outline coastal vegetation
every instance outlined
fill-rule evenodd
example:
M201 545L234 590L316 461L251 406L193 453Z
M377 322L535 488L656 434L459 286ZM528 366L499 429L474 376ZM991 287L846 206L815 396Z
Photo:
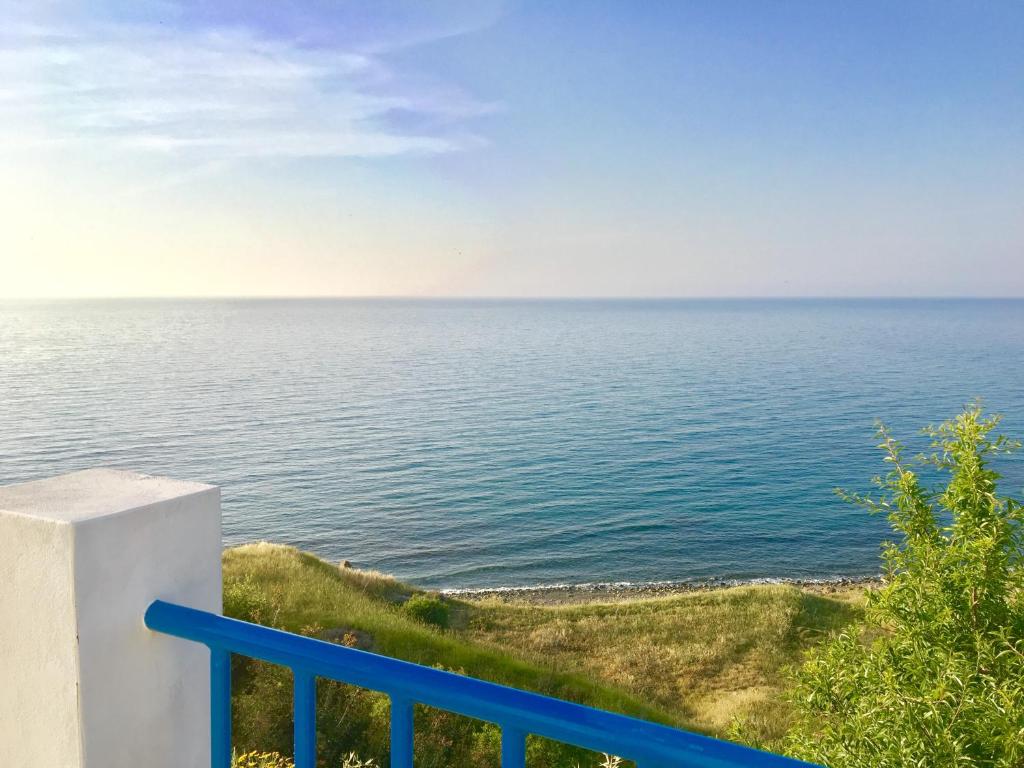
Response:
M864 617L809 653L791 693L795 717L790 733L777 746L791 754L835 768L900 768L907 766L979 766L1007 768L1024 766L1024 570L1020 567L1024 546L1021 503L997 493L998 474L989 466L992 457L1018 449L1020 444L994 434L1000 419L984 416L979 406L971 406L956 418L926 431L932 440L932 453L908 459L901 444L882 428L880 446L891 469L885 478L878 478L879 496L849 495L850 500L887 517L895 537L883 549L886 577L884 587L869 592ZM937 472L946 477L934 490L924 485L921 472Z
M612 599L544 606L516 599L448 597L421 591L384 575L334 565L289 547L262 543L228 550L224 554L225 612L233 616L598 707L759 746L837 768L957 765L1008 768L1024 764L1024 619L1021 504L998 494L990 458L1018 446L993 434L999 422L973 405L957 418L930 430L934 452L908 460L900 443L882 429L880 443L891 473L877 480L880 496L846 495L848 499L889 518L894 539L883 547L884 580L881 584L822 588L760 584L641 599ZM388 704L383 695L323 680L318 689L319 756L326 767L388 764ZM291 752L291 683L288 670L239 658L235 661L234 730L239 749ZM416 766L498 766L500 735L495 726L424 707L416 707ZM528 743L529 764L538 768L620 765L615 759L532 737ZM926 489L922 475L948 475L938 489Z
M734 719L741 718L757 739L779 739L788 725L789 706L782 703L786 682L785 670L802 658L803 651L860 616L861 589L846 588L827 595L790 585L754 585L638 600L567 605L534 605L518 602L455 599L421 591L381 574L339 567L289 547L263 543L229 549L224 554L225 612L229 615L642 718L725 737ZM317 687L320 758L331 768L343 765L351 753L385 766L388 759L388 702L383 695L322 679ZM291 754L291 681L288 669L236 657L234 672L234 738L239 750ZM417 766L497 766L501 736L495 726L426 707L416 707ZM605 757L531 736L527 749L531 766L561 768L598 766Z
M337 567L295 549L267 544L257 544L226 551L224 560L226 614L371 651L662 722L673 722L671 715L617 688L589 678L580 672L541 665L491 644L472 642L459 629L438 627L436 611L408 610L403 606L422 593L383 575ZM385 765L388 757L388 700L384 695L323 679L318 684L318 738L324 764L337 767L352 752ZM234 671L234 743L245 753L253 750L291 753L291 682L289 670L236 656ZM416 749L419 766L496 765L501 735L496 727L423 706L416 708ZM539 739L530 741L530 755L537 765L569 765L590 758L582 751ZM452 613L452 625L464 626L468 604L451 601L444 606ZM441 601L438 596L426 596L428 601Z

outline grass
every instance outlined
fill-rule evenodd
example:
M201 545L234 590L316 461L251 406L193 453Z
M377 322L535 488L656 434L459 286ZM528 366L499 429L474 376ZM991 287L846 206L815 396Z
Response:
M756 585L620 603L555 607L486 603L470 606L466 638L494 644L534 662L579 671L594 679L652 703L689 729L723 736L734 718L747 720L763 738L776 736L786 724L787 709L783 704L786 668L798 661L805 648L855 618L859 612L859 594L852 591L829 597L782 585Z
M302 634L342 637L348 634L374 652L429 666L437 666L506 685L544 693L648 719L667 721L666 714L628 693L590 679L584 672L565 672L506 651L492 643L476 643L457 631L445 630L419 621L402 609L402 603L418 591L384 575L339 568L313 556L284 546L263 543L226 550L223 560L227 607L230 611L231 584L240 582L254 585L268 597L269 611L265 610L260 622Z
M326 638L387 655L647 719L722 736L736 717L745 720L748 732L772 739L785 727L788 711L784 703L785 669L799 660L804 649L858 616L861 592L854 590L827 596L789 586L759 585L624 602L562 606L542 606L491 601L447 600L447 611L423 610L432 603L417 590L385 575L338 567L289 547L256 543L224 552L225 613L288 630ZM236 669L235 728L240 749L290 750L290 681L266 665L240 661ZM321 684L321 743L338 755L353 749L386 765L386 703L379 696ZM417 766L496 766L497 731L486 725L423 708L417 712ZM531 765L571 766L570 757L539 742L531 742Z

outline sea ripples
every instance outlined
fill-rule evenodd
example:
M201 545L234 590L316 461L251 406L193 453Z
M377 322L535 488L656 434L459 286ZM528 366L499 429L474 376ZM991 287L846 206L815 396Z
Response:
M434 587L469 588L562 583L672 582L869 575L875 573L884 523L840 504L831 491L836 484L862 490L881 466L873 447L873 420L881 416L903 435L949 415L976 395L1007 415L1007 431L1024 435L1024 301L585 302L235 301L16 302L0 305L0 482L15 482L102 464L215 483L224 489L224 534L228 543L265 539L289 543ZM1019 494L1024 475L1019 459L1001 463L1008 488Z

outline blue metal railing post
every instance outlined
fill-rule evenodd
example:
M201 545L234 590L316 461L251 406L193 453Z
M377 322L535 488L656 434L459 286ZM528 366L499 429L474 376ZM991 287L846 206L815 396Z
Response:
M507 726L502 729L501 746L501 768L525 768L525 760L526 734L517 728Z
M391 768L413 768L414 728L414 713L413 704L409 699L392 695L391 700L390 716L391 740L390 744L391 760Z
M231 715L231 653L224 649L211 646L210 651L211 688L210 693L211 719L211 768L231 768L232 756Z
M316 676L294 668L294 758L295 768L316 768Z

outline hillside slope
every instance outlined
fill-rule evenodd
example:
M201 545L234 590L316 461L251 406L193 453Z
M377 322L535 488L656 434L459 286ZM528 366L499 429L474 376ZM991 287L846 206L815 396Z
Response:
M797 660L807 644L857 615L856 594L827 597L784 586L755 586L620 603L554 607L486 601L438 600L384 575L336 566L290 547L263 543L228 549L224 554L225 612L233 616L630 715L721 735L735 715L749 720L757 731L770 737L784 724L786 710L780 703L784 667ZM321 758L333 767L350 749L387 764L387 700L383 696L344 685L321 682L318 693ZM269 665L238 659L235 664L235 737L238 748L291 751L290 672ZM417 711L417 766L497 766L499 734L493 726L420 706ZM530 766L565 766L595 764L587 754L538 739L530 739Z

